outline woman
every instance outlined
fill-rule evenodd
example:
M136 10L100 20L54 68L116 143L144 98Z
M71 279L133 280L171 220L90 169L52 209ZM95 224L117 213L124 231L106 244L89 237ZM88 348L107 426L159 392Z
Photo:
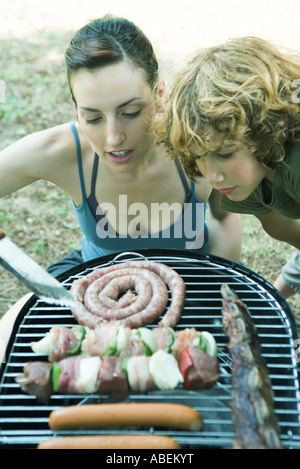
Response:
M0 197L40 179L51 181L66 191L70 196L84 236L79 258L65 260L58 266L49 269L55 276L74 262L86 261L112 252L145 248L179 249L194 248L200 252L209 253L207 227L204 223L205 204L212 190L204 178L197 184L193 184L186 177L179 163L167 159L163 150L153 142L152 124L158 104L157 100L158 66L151 44L137 26L127 20L108 16L91 22L78 31L66 51L66 65L72 100L77 117L77 123L68 123L27 136L0 153ZM211 213L218 215L214 221L219 230L211 237L215 244L210 246L210 252L238 261L240 247L238 219L222 210L214 202ZM202 229L194 230L190 218L196 216L196 205L201 218ZM226 244L217 243L222 237L226 239Z
M161 104L158 99L162 89L158 84L158 66L151 44L138 27L128 20L108 16L91 22L78 31L66 51L66 65L72 100L77 117L77 123L68 123L27 136L0 152L0 196L4 196L37 180L44 179L56 184L69 194L84 235L82 242L82 252L72 252L69 257L48 269L55 277L76 264L110 253L146 248L169 249L194 249L201 253L209 252L235 261L239 260L241 241L240 217L220 209L216 192L211 195L211 188L204 178L196 184L187 178L178 161L166 158L165 150L154 142L153 123L157 109ZM205 207L209 196L212 216L210 224L210 236L209 241L205 219Z
M300 106L295 86L300 75L300 55L280 51L267 41L252 37L230 40L223 45L198 51L183 68L175 79L161 127L160 142L164 142L170 152L179 156L187 173L191 178L201 175L221 194L221 207L232 212L253 214L260 220L265 231L274 238L288 243L297 249L277 280L275 285L286 298L300 291Z

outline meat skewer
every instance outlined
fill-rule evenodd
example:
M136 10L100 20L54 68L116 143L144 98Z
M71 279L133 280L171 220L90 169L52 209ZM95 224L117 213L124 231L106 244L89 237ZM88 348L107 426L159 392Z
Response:
M219 362L198 348L192 346L183 349L178 360L171 354L161 349L156 351L153 355L149 356L144 355L128 357L106 356L102 359L98 356L88 357L77 355L65 358L59 362L52 363L40 361L30 362L25 365L22 375L16 377L16 381L24 392L34 395L39 398L46 399L56 392L63 394L84 394L93 393L109 396L115 400L124 400L128 395L130 391L139 392L145 392L155 389L167 390L176 388L182 382L187 389L201 389L213 386L219 378ZM198 350L203 360L193 359L187 365L185 361L181 359L182 353L188 350L191 357L194 357L194 349Z
M78 323L93 328L106 321L116 321L127 327L136 328L154 322L165 310L168 300L167 285L171 291L172 297L170 306L158 325L174 327L180 319L185 297L185 285L180 275L171 268L163 264L151 261L131 261L97 269L84 277L74 281L70 291L76 301L76 306L72 307L72 312ZM134 290L137 294L126 294L120 297L121 293Z
M90 329L83 326L75 326L71 328L60 326L54 326L40 341L31 343L32 349L35 353L48 356L49 362L59 361L66 357L78 354L82 354L85 356L98 356L101 358L107 355L114 355L124 357L140 355L151 355L156 351L160 349L165 350L179 358L180 354L184 348L192 345L197 346L211 356L215 358L217 355L217 346L214 337L207 331L199 331L192 327L176 331L169 327L156 327L152 329L144 327L136 329L126 328L122 325L118 325L114 322L110 322L96 327L95 329Z
M228 348L232 359L232 386L233 390L232 401L232 410L236 433L234 441L234 448L241 449L281 449L277 419L274 409L273 394L271 382L264 359L261 355L261 348L257 332L249 311L246 306L230 288L226 283L221 286L223 301L223 327L229 338Z

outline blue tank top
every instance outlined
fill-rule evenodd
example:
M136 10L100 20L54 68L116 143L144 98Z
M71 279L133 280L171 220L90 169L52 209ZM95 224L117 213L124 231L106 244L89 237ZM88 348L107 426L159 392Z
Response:
M177 249L182 250L187 249L206 254L209 253L208 242L208 229L205 217L206 202L199 200L195 193L194 182L190 189L181 166L178 161L176 164L186 193L184 208L180 207L181 214L177 220L167 228L157 233L143 233L139 230L138 215L136 221L136 234L129 236L119 235L109 223L103 211L103 205L105 211L114 208L108 204L99 205L95 196L95 191L99 157L95 154L92 176L90 194L87 198L84 181L81 148L78 134L74 121L71 125L76 144L78 167L82 196L82 202L80 206L76 206L75 202L71 199L72 204L80 226L84 235L82 239L82 258L86 261L116 252L133 251L141 249ZM152 204L157 213L161 216L169 216L172 210L178 208L164 204ZM119 209L128 211L126 194L119 196Z

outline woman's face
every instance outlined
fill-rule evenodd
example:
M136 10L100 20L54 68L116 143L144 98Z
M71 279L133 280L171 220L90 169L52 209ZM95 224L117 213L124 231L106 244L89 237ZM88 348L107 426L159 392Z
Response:
M269 178L271 181L273 177L273 171L264 167L262 163L258 161L255 155L255 151L242 143L235 143L226 145L202 158L197 159L196 163L201 173L215 189L224 194L232 201L240 201L244 200L251 194L264 178Z
M149 130L149 124L154 107L152 92L144 76L143 70L129 65L125 61L93 70L83 69L76 72L72 79L72 88L76 103L76 109L80 126L92 145L93 149L99 156L112 170L123 172L132 170L134 166L140 164L152 148L152 139Z

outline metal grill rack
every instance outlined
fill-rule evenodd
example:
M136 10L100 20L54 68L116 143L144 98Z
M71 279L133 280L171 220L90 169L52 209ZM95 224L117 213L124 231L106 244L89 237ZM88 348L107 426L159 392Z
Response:
M203 429L199 432L190 432L167 429L149 428L138 429L138 433L164 434L172 437L185 448L231 448L234 435L234 428L230 406L231 398L231 360L226 348L227 339L222 328L222 302L220 290L221 284L226 282L247 305L257 329L262 348L262 354L266 361L274 392L275 399L274 403L280 426L280 435L283 446L287 448L300 448L300 397L297 362L293 341L297 338L297 330L292 311L286 302L268 282L244 267L213 256L198 255L181 251L162 251L144 250L122 256L109 256L82 264L59 278L68 289L74 280L85 275L96 268L115 262L134 260L144 256L148 259L169 265L181 275L186 285L186 299L182 317L176 328L193 327L211 332L216 339L221 370L220 380L211 390L199 391L187 391L180 388L170 391L155 391L144 394L130 394L128 402L168 402L188 404L202 413L204 421ZM92 403L110 402L109 397L94 395L65 395L55 394L46 402L23 393L13 379L21 373L24 365L29 361L42 358L32 352L30 342L40 340L54 325L72 326L76 323L68 308L49 305L34 297L29 300L20 313L8 347L7 360L2 366L0 376L0 448L35 448L39 442L57 436L83 434L82 430L73 430L54 432L48 427L48 418L51 411L62 406ZM137 434L137 429L108 430L100 428L84 430L84 434L111 434L116 433Z

